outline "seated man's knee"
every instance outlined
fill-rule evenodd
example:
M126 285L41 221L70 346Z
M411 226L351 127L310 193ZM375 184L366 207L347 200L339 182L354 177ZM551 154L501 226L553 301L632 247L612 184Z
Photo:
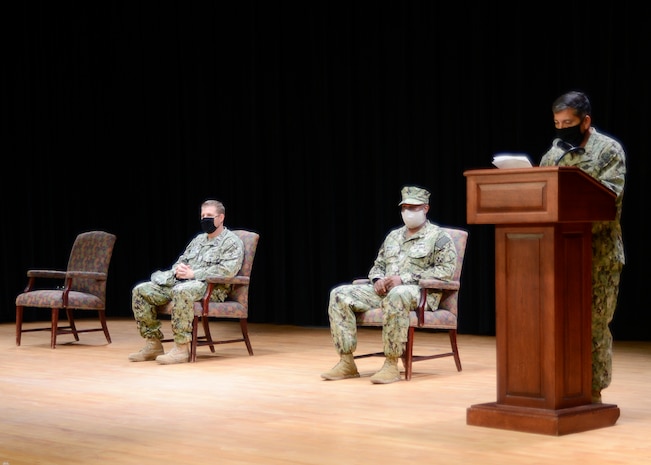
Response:
M330 301L333 302L337 301L342 295L346 295L347 293L347 289L348 289L350 285L341 285L332 289L330 293Z
M413 295L412 292L407 286L403 285L393 287L387 294L387 297L394 298L399 298L410 297Z
M414 294L414 291L409 286L401 285L393 288L389 291L383 301L383 305L390 305L395 306L397 305L409 307L417 305L418 299L418 293Z
M146 282L142 282L133 287L132 292L132 296L137 296L142 295L142 291L145 286L147 286L147 284Z

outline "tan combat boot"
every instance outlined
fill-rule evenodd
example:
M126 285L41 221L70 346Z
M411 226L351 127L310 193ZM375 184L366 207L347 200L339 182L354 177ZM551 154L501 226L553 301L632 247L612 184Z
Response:
M401 377L397 362L398 359L394 357L386 357L383 367L379 371L373 375L370 379L373 384L387 384L402 380Z
M164 354L164 350L161 341L157 339L149 338L146 344L139 352L133 353L128 356L128 359L135 362L155 360L158 355Z
M355 364L353 354L342 354L340 360L330 371L321 374L321 377L326 380L338 380L350 378L359 377L360 375Z
M181 344L175 343L173 348L166 354L156 357L156 361L160 364L171 364L184 363L189 362L189 343Z

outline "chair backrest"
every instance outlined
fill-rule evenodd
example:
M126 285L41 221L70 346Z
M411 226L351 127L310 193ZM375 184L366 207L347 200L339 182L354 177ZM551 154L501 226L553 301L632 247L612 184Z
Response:
M237 275L250 277L259 239L259 234L254 232L240 229L241 230L231 230L242 240L244 247L244 253L243 262L240 270ZM238 302L246 307L248 306L248 286L234 286L227 299Z
M89 231L78 235L75 240L69 258L67 271L82 271L104 273L108 273L109 266L114 246L116 239L115 235L102 231ZM96 296L104 301L106 292L106 280L99 280L74 278L71 286L71 290L92 294Z
M459 228L443 227L443 228L451 237L457 251L457 262L453 277L452 278L453 281L460 281L462 268L465 254L468 235L468 231ZM443 292L439 307L441 309L445 309L457 315L458 307L458 300L459 290L447 290Z

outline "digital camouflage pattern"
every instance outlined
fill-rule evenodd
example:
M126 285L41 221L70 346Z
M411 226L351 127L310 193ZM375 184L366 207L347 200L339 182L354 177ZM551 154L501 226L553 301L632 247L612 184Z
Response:
M625 263L625 254L620 222L626 173L626 159L624 149L618 141L599 132L593 127L585 147L585 153L581 155L574 153L566 155L557 166L576 166L616 193L616 218L612 221L594 222L592 226L592 258L593 262L592 279L593 294L592 301L592 349L593 391L599 392L610 385L612 374L612 336L609 326L616 310L621 271ZM552 147L541 159L540 166L554 166L563 152L560 148Z
M416 205L429 204L430 192L425 189L414 186L404 186L401 191L401 201L398 205L408 204L412 205Z
M194 317L193 306L195 301L200 300L206 290L205 278L210 275L235 276L241 268L244 254L244 247L240 238L225 227L220 235L211 239L204 233L197 235L187 246L169 271L152 273L152 280L141 283L135 286L132 292L132 307L141 337L148 339L163 339L160 320L157 319L156 307L173 301L173 310L171 318L171 324L174 335L174 341L179 344L191 342L192 322ZM195 275L195 280L179 280L174 277L176 267L183 262L191 267ZM224 301L230 290L230 285L216 285L210 299L217 301ZM160 276L167 276L161 280Z
M328 309L332 337L335 347L339 354L351 354L357 349L357 329L355 313L382 307L384 319L382 333L384 352L387 357L401 357L407 338L409 319L408 313L417 307L420 292L418 283L421 278L451 279L456 266L457 252L450 235L437 225L427 221L424 227L410 238L405 239L406 226L396 229L387 234L368 276L372 280L388 276L399 275L403 284L392 288L383 298L376 293L372 284L351 284L341 285L331 290ZM441 296L441 292L431 291L428 295L428 309L437 309Z

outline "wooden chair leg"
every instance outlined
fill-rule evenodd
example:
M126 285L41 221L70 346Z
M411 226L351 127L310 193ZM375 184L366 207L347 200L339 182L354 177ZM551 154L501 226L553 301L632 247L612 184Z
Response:
M211 352L215 353L215 349L210 331L209 322L210 324L209 317L203 317L202 315L202 321L205 338L210 348Z
M58 327L59 309L57 308L52 308L51 323L51 348L55 350L56 344L56 340L58 331Z
M111 339L106 320L105 312L100 310L98 313L99 313L99 317L101 325L102 328L106 339L109 344L112 342Z
M71 330L75 340L79 342L79 336L75 324L73 310L67 307L66 312L66 313L70 329Z
M189 361L194 363L196 360L196 355L198 336L198 317L196 314L193 319L192 328L192 335L190 344L190 348Z
M16 309L16 345L19 346L21 345L22 328L23 318L23 307L21 306L17 306Z
M249 355L253 356L253 352L251 344L249 339L248 332L247 320L245 319L240 319L240 325L244 341L246 345Z
M458 371L462 371L462 368L458 351L456 337L457 331L453 329L449 330L449 334L451 346L452 351L456 366Z
M414 331L414 327L408 327L408 337L403 356L403 363L405 366L405 379L410 380L412 376L413 350Z

